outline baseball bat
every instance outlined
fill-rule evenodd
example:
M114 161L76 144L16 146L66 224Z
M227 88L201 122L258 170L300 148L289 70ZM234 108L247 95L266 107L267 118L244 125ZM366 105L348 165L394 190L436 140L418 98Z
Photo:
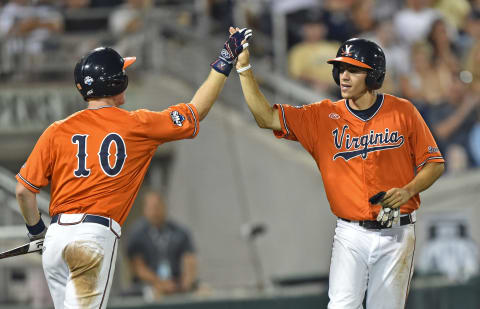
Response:
M0 259L16 256L30 253L37 252L42 250L43 244L44 239L38 239L24 245L0 253Z

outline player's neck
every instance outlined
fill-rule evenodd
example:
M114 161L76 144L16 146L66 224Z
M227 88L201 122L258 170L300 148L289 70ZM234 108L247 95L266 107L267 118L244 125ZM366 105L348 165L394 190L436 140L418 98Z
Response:
M355 110L365 110L372 106L375 102L377 97L375 91L367 91L364 93L356 98L349 98L349 107Z
M101 99L103 100L90 100L88 103L87 109L96 109L102 107L110 106L114 106L116 105L108 100Z

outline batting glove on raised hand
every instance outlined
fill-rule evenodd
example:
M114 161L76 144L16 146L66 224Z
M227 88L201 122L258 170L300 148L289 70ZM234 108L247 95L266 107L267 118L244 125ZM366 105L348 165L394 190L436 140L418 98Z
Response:
M246 42L242 44L244 40L248 41L251 37L253 33L251 29L243 28L230 35L228 39L224 44L219 56L215 61L211 63L211 67L221 74L228 76L232 68L234 63L238 56L249 44Z

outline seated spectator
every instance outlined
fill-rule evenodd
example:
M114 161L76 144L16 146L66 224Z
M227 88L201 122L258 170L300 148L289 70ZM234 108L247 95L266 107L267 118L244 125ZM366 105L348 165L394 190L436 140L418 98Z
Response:
M115 9L109 17L109 30L114 35L115 45L115 49L121 54L128 54L141 55L146 41L145 32L146 24L145 22L147 13L152 6L152 0L127 0L125 4Z
M132 271L137 283L139 279L143 287L144 297L148 298L152 294L157 297L165 294L169 294L192 291L196 285L196 257L192 239L189 232L184 228L167 218L167 208L161 196L156 191L148 191L144 196L143 205L143 213L144 217L139 219L133 226L131 235L128 239L127 251Z
M394 18L394 24L395 30L402 42L408 45L421 40L425 40L431 28L431 24L440 16L438 11L430 7L432 0L406 0L406 7L399 11Z
M455 40L456 30L449 31L447 23L442 18L438 18L433 22L429 33L427 37L428 41L433 48L433 52L432 56L436 67L445 66L448 71L453 71L458 70L459 66L459 61L458 56L460 52L456 47L454 43L456 39Z
M435 8L438 9L445 18L448 24L456 29L460 29L463 25L465 19L471 11L471 6L468 0L435 0Z
M407 76L409 69L407 63L409 63L409 54L407 50L400 45L393 28L393 23L391 19L382 19L377 22L377 25L373 32L361 34L360 36L376 42L380 46L381 46L385 54L386 60L386 65L387 69L385 79L381 89L382 92L397 94L401 91L399 85L401 76Z
M4 51L1 66L4 70L19 71L26 69L40 62L41 53L52 46L47 43L54 38L54 35L63 31L63 20L61 14L47 1L39 1L34 7L29 0L10 0L0 12L0 38L4 43Z
M408 75L401 76L401 90L405 97L413 102L422 113L424 108L440 103L445 98L450 79L444 80L440 79L446 75L438 71L444 69L443 67L435 67L433 59L433 49L429 43L422 41L414 43L411 47L410 58L410 70Z
M325 41L327 29L321 22L309 21L302 26L303 41L295 45L289 52L288 61L289 73L291 77L305 83L309 86L321 92L334 93L338 88L332 78L331 68L324 64L335 55L339 47L339 42Z
M374 14L375 2L374 0L364 0L360 1L356 1L352 7L352 20L355 26L355 33L363 33L371 31L375 28L375 24L376 22Z
M469 138L475 124L479 121L476 109L480 109L480 95L468 91L468 85L463 82L457 74L453 75L451 84L447 91L448 95L445 100L430 109L429 114L428 121L439 147L446 158L447 172L449 169L449 150L451 145L459 145L463 147L467 153L468 165L470 167L475 165L471 150L469 144Z
M343 42L353 37L357 34L355 26L352 20L351 12L353 5L356 2L352 0L325 0L323 13L321 19L327 27L328 31L327 35L327 39L333 41Z
M63 3L63 11L65 23L65 32L69 34L76 34L80 33L87 34L92 34L92 32L106 31L108 28L108 14L105 9L106 14L91 14L92 6L92 0L66 0L61 3Z
M461 221L445 219L446 220L440 220L434 225L430 226L430 233L428 241L422 250L419 258L419 262L416 269L419 274L429 274L444 275L449 279L456 282L464 282L479 273L479 249L477 245L470 237L465 226Z
M473 10L467 17L464 21L463 25L459 32L457 43L459 46L461 53L460 57L463 59L466 58L470 51L476 43L480 41L480 9L478 10Z
M480 64L479 66L480 60L480 40L473 45L468 54L466 58L465 68L467 75L467 79L469 75L471 84L470 88L473 93L480 93Z

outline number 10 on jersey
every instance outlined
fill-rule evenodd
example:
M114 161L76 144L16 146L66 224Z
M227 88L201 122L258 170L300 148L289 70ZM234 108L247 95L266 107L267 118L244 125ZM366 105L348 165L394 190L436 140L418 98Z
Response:
M124 165L127 155L125 143L122 137L116 133L108 133L103 140L98 151L98 162L103 172L110 177L115 177L120 173ZM77 145L77 163L78 161L77 169L73 170L76 177L88 177L90 174L90 170L86 166L88 154L87 149L88 135L76 134L72 136L72 143ZM109 159L111 154L110 154L109 150L112 143L115 143L117 151L115 155L115 161L113 165L111 165Z

